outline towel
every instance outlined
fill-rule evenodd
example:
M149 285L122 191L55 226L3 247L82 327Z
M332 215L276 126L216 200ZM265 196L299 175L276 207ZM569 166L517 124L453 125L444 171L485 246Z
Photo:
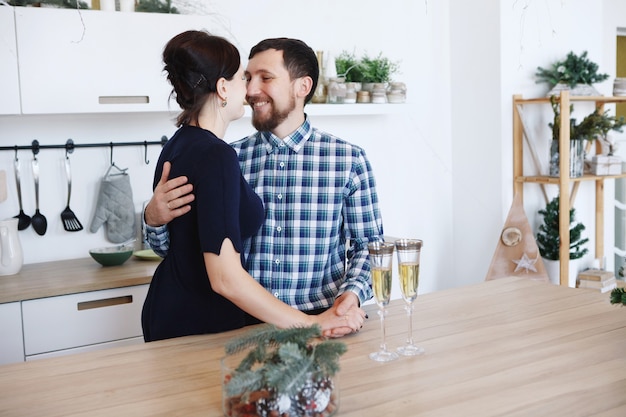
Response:
M108 240L114 243L122 243L135 238L135 213L129 176L126 173L121 175L105 176L101 181L96 210L90 226L90 232L95 233L106 222L106 231Z

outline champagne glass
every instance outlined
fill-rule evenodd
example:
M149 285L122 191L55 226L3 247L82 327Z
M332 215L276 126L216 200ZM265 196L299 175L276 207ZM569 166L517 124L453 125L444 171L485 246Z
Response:
M378 313L380 318L382 336L382 340L379 351L371 353L369 357L373 360L380 362L386 362L398 359L399 356L394 352L387 351L386 340L385 317L387 313L386 307L390 301L394 244L383 242L371 242L368 245L373 290L375 299L379 309Z
M399 277L402 296L406 303L405 308L407 312L408 322L408 337L404 346L399 347L397 350L401 355L408 356L420 355L424 353L424 349L414 344L412 333L412 326L413 304L417 296L419 279L420 257L422 244L422 240L414 239L400 239L395 241L398 260Z

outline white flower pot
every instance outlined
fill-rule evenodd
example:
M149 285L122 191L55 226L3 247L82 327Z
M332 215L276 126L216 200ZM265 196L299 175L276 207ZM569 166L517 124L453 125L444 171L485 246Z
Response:
M560 285L560 264L558 260L551 260L544 258L542 258L545 268L551 283L555 285ZM568 286L572 288L576 287L578 272L579 274L579 269L580 259L569 260L569 265Z

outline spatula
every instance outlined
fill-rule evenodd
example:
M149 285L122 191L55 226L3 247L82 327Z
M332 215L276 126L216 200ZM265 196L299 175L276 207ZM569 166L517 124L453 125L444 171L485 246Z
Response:
M62 211L61 216L62 221L64 229L69 232L73 232L82 230L83 226L77 218L74 212L69 208L71 193L71 174L69 158L67 156L65 160L66 173L68 184L68 192L67 203L66 208Z

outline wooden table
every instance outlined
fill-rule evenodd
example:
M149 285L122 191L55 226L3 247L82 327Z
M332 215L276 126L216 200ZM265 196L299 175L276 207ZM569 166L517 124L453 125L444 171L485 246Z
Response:
M381 364L370 360L367 354L377 349L380 341L380 328L374 306L367 306L370 318L360 333L344 338L349 350L342 358L339 379L341 400L339 416L626 416L626 309L609 303L609 296L595 291L562 287L516 278L507 278L420 296L415 304L414 337L427 351L423 356L402 358L394 362ZM242 332L238 330L224 334L188 337L0 367L0 416L221 416L221 382L219 362L225 341ZM392 302L388 317L388 341L391 348L405 341L407 324L402 301Z

